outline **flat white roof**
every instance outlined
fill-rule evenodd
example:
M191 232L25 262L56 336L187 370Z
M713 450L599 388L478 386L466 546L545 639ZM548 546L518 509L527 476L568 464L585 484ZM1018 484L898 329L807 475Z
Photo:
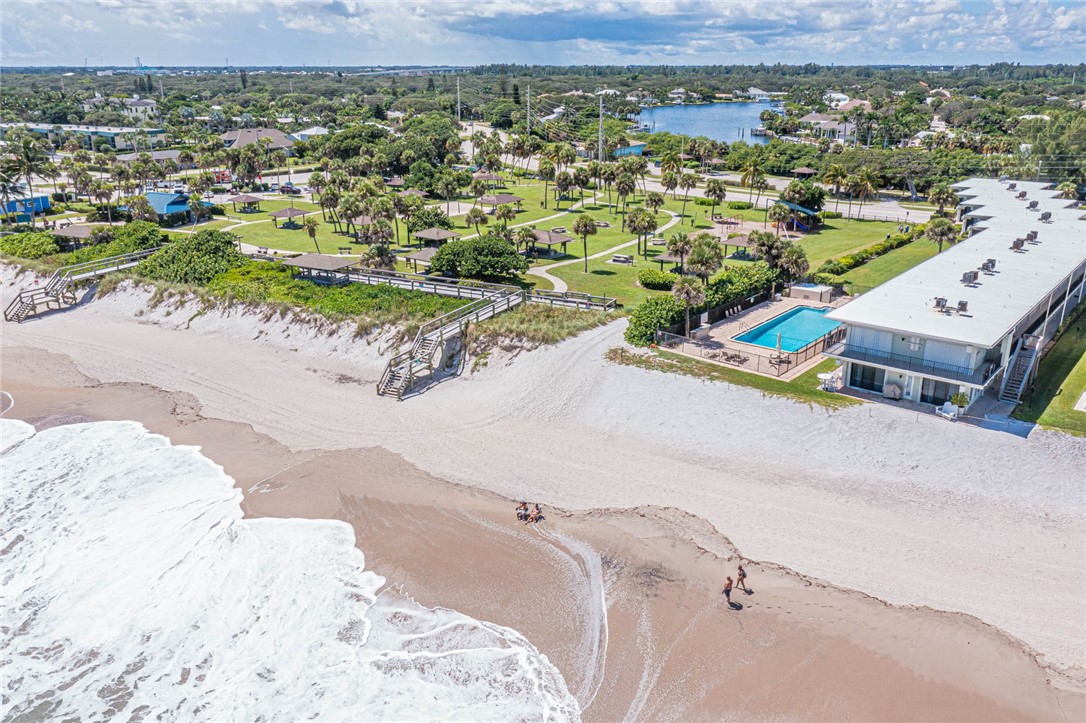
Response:
M974 223L979 230L965 240L861 296L826 316L837 321L987 348L994 346L1037 304L1045 299L1086 257L1086 209L1073 209L1071 200L1058 198L1058 191L1045 189L1052 184L1017 181L1015 191L1008 190L1008 184L994 179L970 179L952 186L967 207L975 207L965 215L978 219ZM975 286L962 284L963 273L978 269L987 258L996 260L995 274L981 274ZM934 298L945 297L949 306L956 307L959 300L968 301L967 314L945 314L934 311ZM1039 244L1026 244L1020 253L1010 249L1013 241L1037 230ZM1051 223L1040 222L1040 213L1052 212ZM1038 210L1028 210L1028 201L1039 201ZM1015 198L1020 191L1028 192L1025 201Z
M10 122L8 123L0 123L0 127L7 128L23 127L43 131L51 131L57 127L66 132L73 132L92 133L96 132L117 134L126 133L137 133L142 130L149 134L159 134L165 131L160 128L145 128L75 125L69 124L53 124L18 122Z

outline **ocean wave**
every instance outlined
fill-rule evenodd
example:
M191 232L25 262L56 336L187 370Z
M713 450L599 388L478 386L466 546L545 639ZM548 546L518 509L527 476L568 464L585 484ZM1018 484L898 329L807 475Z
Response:
M4 672L2 707L4 720L82 719L251 720L577 720L580 710L557 669L518 632L441 608L427 609L401 594L384 589L383 577L366 570L350 525L332 520L243 519L235 482L194 447L175 446L133 422L102 422L55 427L38 433L22 422L0 419L4 525L0 539L4 617L0 635Z

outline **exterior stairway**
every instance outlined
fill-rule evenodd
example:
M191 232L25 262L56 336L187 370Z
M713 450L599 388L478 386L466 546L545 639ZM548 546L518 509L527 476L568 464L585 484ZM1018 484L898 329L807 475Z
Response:
M1009 402L1018 403L1026 385L1033 365L1036 359L1038 350L1035 346L1024 343L1018 349L1007 373L1000 395L1000 400Z
M413 387L418 379L429 376L432 380L435 370L435 359L447 341L463 334L469 324L485 320L526 302L526 293L519 290L502 290L428 322L420 328L410 348L393 356L389 361L377 385L378 395L394 396L399 399Z
M40 305L45 304L48 308L59 309L76 303L75 295L71 288L75 282L99 277L108 273L134 267L144 258L156 252L160 247L91 261L59 268L51 275L43 286L21 290L6 308L4 314L5 320L20 323L36 313Z

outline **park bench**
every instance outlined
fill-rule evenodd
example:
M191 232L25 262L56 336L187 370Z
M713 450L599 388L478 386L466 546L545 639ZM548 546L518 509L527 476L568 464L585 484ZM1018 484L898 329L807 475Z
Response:
M630 255L616 254L612 256L612 263L631 265L634 263L634 258Z

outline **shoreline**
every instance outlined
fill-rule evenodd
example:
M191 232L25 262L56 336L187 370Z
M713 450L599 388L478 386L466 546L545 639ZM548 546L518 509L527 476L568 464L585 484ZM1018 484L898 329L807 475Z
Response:
M558 666L589 720L613 720L623 711L632 718L819 717L829 714L846 719L1073 719L1086 708L1083 692L1054 685L1035 652L1019 640L965 614L891 605L861 592L839 588L770 562L748 562L753 596L734 595L745 609L731 612L721 604L719 582L742 559L730 540L707 521L676 509L648 506L568 512L542 501L547 520L534 528L515 523L511 501L492 492L440 479L382 448L294 451L246 424L207 417L198 399L145 384L96 382L59 354L23 353L6 358L4 387L16 400L8 415L45 427L87 420L132 419L179 444L194 444L229 473L243 492L245 517L335 518L351 523L368 568L386 577L389 586L430 607L438 605L519 630Z

